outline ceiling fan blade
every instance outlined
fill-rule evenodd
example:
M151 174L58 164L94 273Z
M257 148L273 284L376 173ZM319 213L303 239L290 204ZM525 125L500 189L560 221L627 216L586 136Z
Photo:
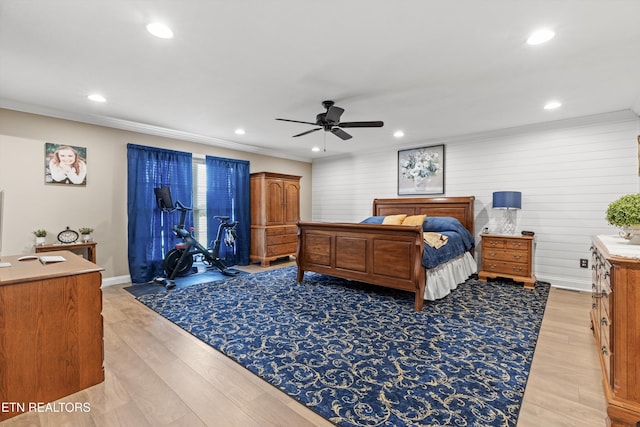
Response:
M327 122L332 123L338 123L342 114L343 114L344 110L344 109L338 107L332 106L327 110L327 112L325 118Z
M344 140L347 140L352 138L352 136L346 132L339 128L335 128L331 129L331 131L333 134Z
M384 123L381 121L361 121L359 122L348 122L338 123L337 127L338 126L342 128L352 128L375 127L383 127Z
M276 120L283 121L298 123L308 124L312 125L316 125L316 123L308 122L304 121L292 120L288 119L276 118Z
M293 135L293 137L297 137L309 134L310 133L323 129L321 128L316 128L296 135Z

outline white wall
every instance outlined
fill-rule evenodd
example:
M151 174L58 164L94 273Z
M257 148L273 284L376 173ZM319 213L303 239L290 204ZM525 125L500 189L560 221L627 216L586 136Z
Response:
M638 147L639 119L631 111L614 113L443 140L420 142L402 146L390 141L389 151L368 153L364 151L356 156L324 159L313 163L312 216L315 221L359 221L371 214L373 198L397 198L397 149L445 144L446 171L445 196L475 196L475 226L476 242L483 227L496 228L501 212L491 209L493 191L522 191L523 207L517 214L517 232L530 229L536 233L535 273L538 279L550 282L553 286L591 290L591 269L579 269L579 258L589 258L590 236L597 234L616 234L617 230L609 225L604 218L607 204L624 194L638 192Z

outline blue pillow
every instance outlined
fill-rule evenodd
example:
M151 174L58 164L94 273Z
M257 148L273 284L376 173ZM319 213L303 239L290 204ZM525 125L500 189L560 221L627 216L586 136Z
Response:
M371 216L373 217L369 217L362 221L361 222L361 223L366 224L382 224L385 217L383 216Z
M423 231L433 232L458 231L462 228L464 228L460 222L460 221L455 218L451 217L436 217L438 216L430 217L428 216L423 224Z

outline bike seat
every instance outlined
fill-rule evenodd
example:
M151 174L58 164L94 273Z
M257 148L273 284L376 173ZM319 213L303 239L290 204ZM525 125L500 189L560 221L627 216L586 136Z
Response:
M227 221L231 218L228 216L214 216L214 219L218 219L222 221Z

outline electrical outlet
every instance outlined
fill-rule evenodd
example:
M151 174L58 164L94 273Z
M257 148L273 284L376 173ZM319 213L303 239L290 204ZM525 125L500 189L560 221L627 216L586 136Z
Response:
M588 268L588 259L580 259L580 267L583 268Z

